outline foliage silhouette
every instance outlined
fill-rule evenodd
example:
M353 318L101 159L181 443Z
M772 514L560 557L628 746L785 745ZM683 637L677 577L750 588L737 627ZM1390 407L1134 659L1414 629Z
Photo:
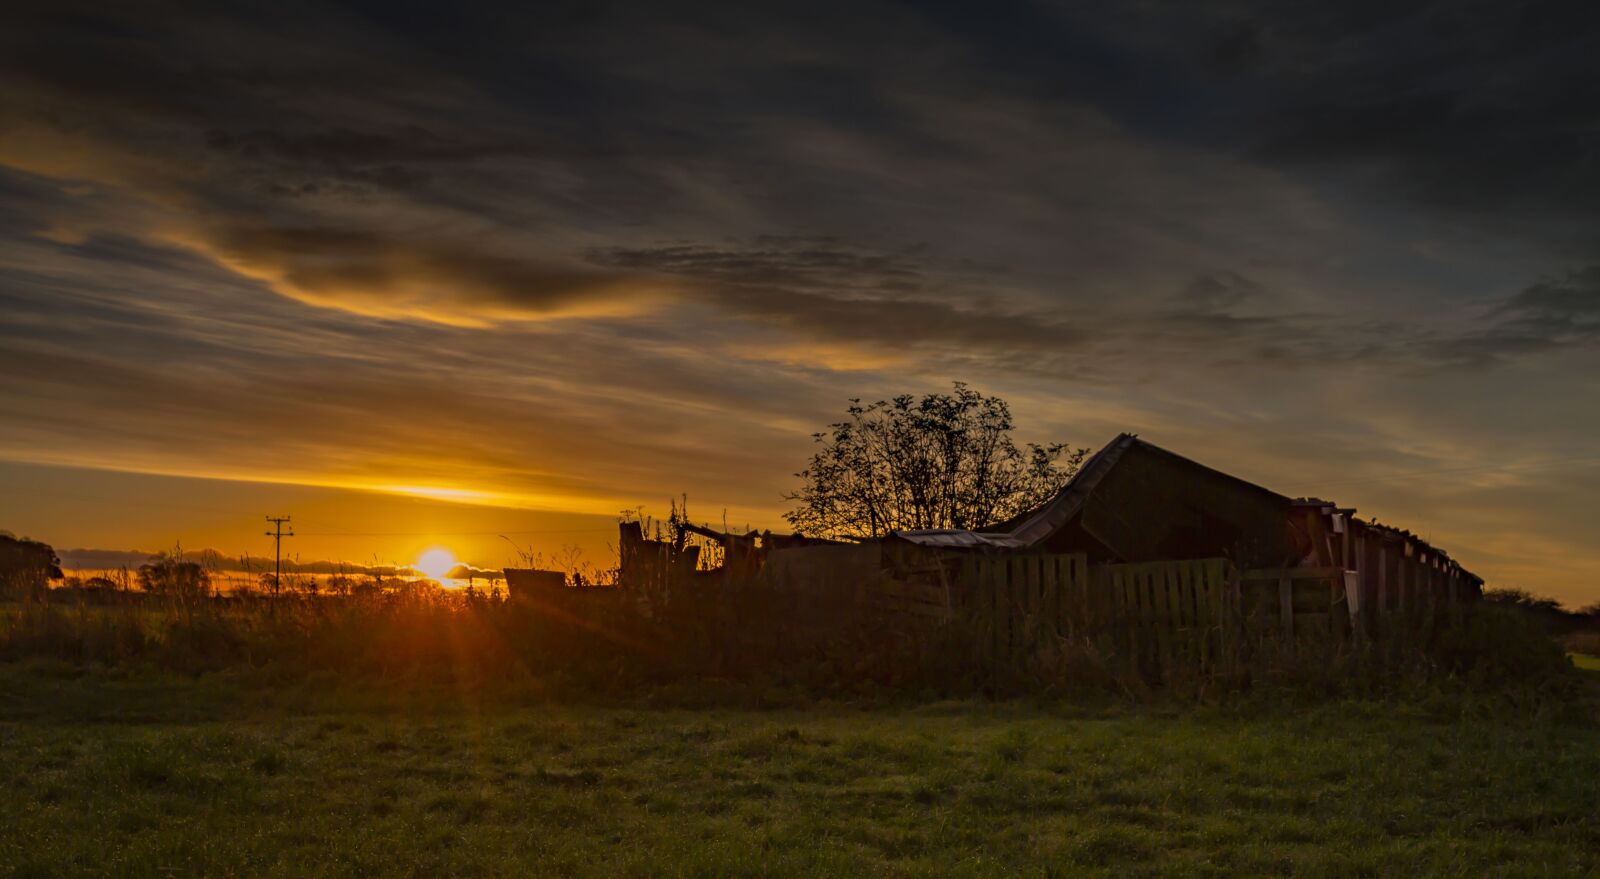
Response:
M814 536L841 538L877 537L900 529L983 528L1019 514L1044 502L1074 475L1090 451L1059 444L1017 446L1010 436L1014 426L1008 403L956 382L951 393L931 393L921 397L902 395L868 404L853 398L845 419L812 436L822 446L798 475L803 487L785 497L798 505L784 517L799 532Z

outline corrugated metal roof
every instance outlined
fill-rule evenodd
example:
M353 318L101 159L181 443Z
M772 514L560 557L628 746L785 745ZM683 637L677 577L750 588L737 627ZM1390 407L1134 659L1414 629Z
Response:
M1123 451L1138 440L1133 435L1124 433L1095 453L1052 499L1040 507L1003 523L993 532L976 532L957 529L930 529L893 532L894 537L926 547L974 549L988 548L1005 549L1024 549L1043 541L1078 511L1089 494L1120 457Z
M1139 441L1133 434L1123 433L1096 453L1050 501L1025 517L1009 531L1009 535L1027 546L1038 544L1056 532L1074 515L1081 510L1088 497L1102 480L1115 466L1125 451Z
M992 531L983 533L945 529L894 532L894 536L923 546L949 548L981 548L986 547L1015 549L1032 547L1049 538L1079 512L1090 495L1128 449L1137 446L1156 452L1288 503L1288 499L1263 487L1198 463L1140 439L1133 434L1123 433L1095 453L1054 497L1043 505L994 527Z
M1287 506L1318 509L1325 514L1351 515L1356 511L1319 498L1291 499L1258 485L1198 463L1140 439L1125 432L1099 450L1059 492L1045 504L982 532L953 529L896 530L889 537L926 547L943 549L1012 551L1029 549L1045 541L1082 509L1086 500L1128 449L1138 446L1178 460L1280 500ZM1352 519L1353 524L1383 536L1410 542L1419 551L1435 555L1480 584L1483 580L1463 568L1444 551L1432 546L1413 533L1373 522Z
M906 530L893 532L892 537L904 540L921 546L954 549L1019 549L1026 548L1028 544L1011 536L1003 534L976 532L958 529L924 529L920 530Z

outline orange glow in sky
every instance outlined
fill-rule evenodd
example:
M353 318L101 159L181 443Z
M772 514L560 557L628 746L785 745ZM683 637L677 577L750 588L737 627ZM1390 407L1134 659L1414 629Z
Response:
M431 578L438 579L444 578L458 563L454 554L447 549L437 547L426 550L419 556L414 566L417 570Z

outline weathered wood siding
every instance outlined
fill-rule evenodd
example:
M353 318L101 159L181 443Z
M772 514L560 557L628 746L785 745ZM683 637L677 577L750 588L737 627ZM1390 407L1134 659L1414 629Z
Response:
M1080 514L1045 545L1052 552L1086 552L1095 561L1140 562L1226 557L1248 567L1276 565L1299 556L1286 523L1287 498L1142 443L1127 450L1089 496Z

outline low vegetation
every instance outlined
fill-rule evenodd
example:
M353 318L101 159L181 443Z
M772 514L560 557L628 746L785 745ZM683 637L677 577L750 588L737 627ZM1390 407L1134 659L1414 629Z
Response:
M1591 726L1463 716L1450 704L1327 703L1307 708L1194 709L970 702L852 705L824 702L770 709L664 707L648 698L578 704L547 701L534 693L485 701L471 691L418 685L352 686L324 678L289 686L238 673L191 676L35 663L0 665L0 784L0 872L9 875L462 875L1083 876L1418 875L1585 876L1600 869L1600 732Z
M743 667L720 660L691 617L646 629L618 590L565 590L613 610L576 618L557 605L526 607L484 593L401 583L333 595L213 596L186 589L66 591L0 606L0 785L0 875L482 875L907 876L1594 875L1600 864L1600 731L1595 709L1600 674L1567 657L1538 616L1516 602L1490 601L1410 663L1375 665L1352 653L1333 666L1301 660L1233 692L1134 686L1064 667L1020 700L1003 700L960 675L921 676L868 654Z
M1042 655L1003 680L979 675L934 637L919 647L864 634L822 646L801 643L788 650L717 623L717 607L700 602L676 603L652 617L643 615L625 593L615 589L568 589L540 604L509 602L501 593L441 589L430 582L396 582L390 587L320 595L196 595L184 590L111 592L53 590L53 600L0 604L0 661L47 660L102 667L196 673L235 671L290 682L329 675L354 681L428 680L476 690L534 687L571 696L635 694L670 684L693 687L708 679L731 679L742 693L791 692L807 698L875 698L888 692L922 699L1027 694L1144 700L1232 701L1265 691L1301 698L1412 698L1417 692L1450 691L1481 700L1505 699L1547 713L1582 713L1589 708L1570 659L1535 617L1514 605L1489 601L1460 625L1441 629L1425 648L1387 640L1347 646L1307 642L1287 651L1265 641L1246 677L1144 680L1069 656Z

